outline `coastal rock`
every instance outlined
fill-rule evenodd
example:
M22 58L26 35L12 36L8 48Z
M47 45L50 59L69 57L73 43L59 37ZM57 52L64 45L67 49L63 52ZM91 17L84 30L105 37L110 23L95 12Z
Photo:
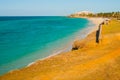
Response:
M77 40L73 43L72 50L77 50L84 47L85 45L86 44L79 40Z

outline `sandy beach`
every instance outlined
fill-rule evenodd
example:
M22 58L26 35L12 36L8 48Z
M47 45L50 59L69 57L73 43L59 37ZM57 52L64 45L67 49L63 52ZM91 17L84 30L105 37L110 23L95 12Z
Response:
M92 26L92 29L90 29L88 34L89 34L97 30L99 25L100 24L106 20L103 18L85 18L87 19L95 25L96 26ZM53 53L53 54L47 57L41 59L39 60L44 60L52 57L62 53L70 50L72 48L70 47L71 48L66 48L62 50L57 52L58 53ZM25 67L28 67L35 64L37 62L33 62L29 64L27 64L29 65ZM79 40L79 38L75 39L73 43L77 40ZM80 34L81 34L81 33L80 32ZM71 46L72 46L72 45L71 44Z
M6 74L2 76L0 76L0 80L119 80L120 78L120 46L119 48L120 44L120 22L116 20L112 20L106 25L105 23L102 27L102 40L101 38L100 43L95 43L96 37L96 31L98 28L99 24L103 22L105 20L102 18L89 18L89 20L93 22L95 25L95 26L91 32L85 39L76 41L74 42L73 46L75 45L79 46L78 50L73 50L66 52L58 54L54 56L49 57L43 60L40 60L31 64L27 67L23 68L19 70L15 70Z

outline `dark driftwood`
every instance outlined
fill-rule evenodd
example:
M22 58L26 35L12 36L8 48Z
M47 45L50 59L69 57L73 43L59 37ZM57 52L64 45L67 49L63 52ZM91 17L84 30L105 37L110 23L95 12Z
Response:
M100 38L101 28L104 23L104 22L100 24L98 30L96 32L96 43L99 43Z

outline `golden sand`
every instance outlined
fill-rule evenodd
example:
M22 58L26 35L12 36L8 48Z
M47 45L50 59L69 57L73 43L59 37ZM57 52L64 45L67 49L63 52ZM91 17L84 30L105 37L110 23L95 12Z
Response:
M84 39L80 41L77 41L74 45L82 46L77 50L71 51L54 56L41 61L38 61L34 64L28 67L24 68L23 69L10 72L0 77L0 80L120 80L120 22L116 20L111 20L109 24L102 27L102 39L101 39L99 44L95 42L96 32L94 32L90 34Z

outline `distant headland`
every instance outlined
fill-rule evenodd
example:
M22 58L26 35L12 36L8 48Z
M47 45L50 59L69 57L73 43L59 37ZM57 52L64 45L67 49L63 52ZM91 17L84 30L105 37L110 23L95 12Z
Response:
M113 18L119 20L120 20L120 11L116 12L106 12L94 13L90 11L81 11L79 12L74 13L68 16L71 17L96 17L109 18Z

